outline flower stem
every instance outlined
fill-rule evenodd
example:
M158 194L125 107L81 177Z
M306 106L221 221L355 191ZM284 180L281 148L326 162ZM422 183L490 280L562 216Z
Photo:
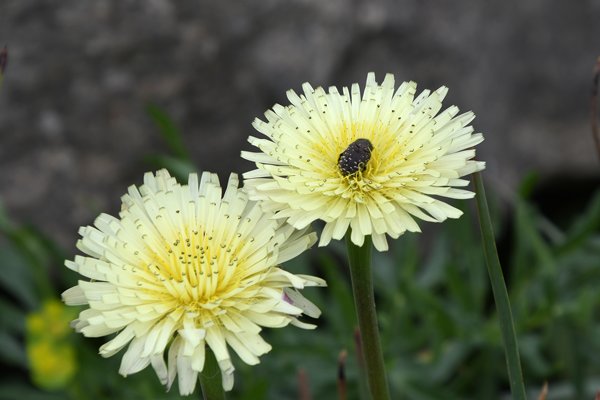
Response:
M199 375L203 397L204 400L225 400L225 395L222 383L221 372L216 359L212 351L207 346L205 357L205 362L203 370Z
M492 224L486 199L484 187L481 174L478 172L474 174L474 181L478 216L483 243L483 249L493 292L494 299L499 317L500 327L504 344L508 373L512 395L514 400L526 400L526 394L523 380L518 347L509 298L497 252Z
M354 301L357 314L362 344L362 351L365 363L368 384L372 398L376 400L389 400L390 398L380 340L375 306L371 266L371 240L370 236L365 237L365 243L360 247L351 242L351 232L347 233L346 240Z

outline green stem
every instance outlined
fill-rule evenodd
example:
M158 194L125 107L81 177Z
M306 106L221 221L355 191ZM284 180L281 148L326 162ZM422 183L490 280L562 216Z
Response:
M526 400L526 395L521 368L519 352L509 298L497 252L494 235L481 174L479 172L474 174L474 181L478 216L483 243L483 249L493 292L494 299L499 317L499 321L504 345L511 391L514 400Z
M225 395L222 383L221 372L216 359L212 351L207 346L205 357L205 362L203 370L199 376L204 400L225 400Z
M374 400L389 400L390 398L379 334L372 279L371 264L371 237L367 236L362 248L352 243L350 231L346 237L354 301L358 319L362 349L369 388Z

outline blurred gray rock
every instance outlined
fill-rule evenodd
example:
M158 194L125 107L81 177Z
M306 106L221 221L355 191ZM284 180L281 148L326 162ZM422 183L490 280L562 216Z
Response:
M450 87L447 103L476 112L475 127L487 136L478 157L488 161L488 175L495 188L509 193L527 171L537 170L543 174L599 174L589 129L589 97L593 62L600 53L600 0L556 2L534 0L434 2L378 0L304 0L226 1L110 0L93 2L76 0L0 0L0 45L7 44L10 56L4 87L0 93L0 197L15 219L34 223L72 250L78 226L90 223L100 211L117 213L120 197L128 185L141 182L143 172L150 168L143 157L165 148L144 109L151 102L163 108L184 132L184 139L200 168L218 172L224 180L230 171L243 172L252 166L238 156L248 135L254 133L249 123L276 102L285 102L285 89L299 89L304 80L316 85L345 85L364 81L368 71L375 71L382 79L384 72L393 72L399 80L416 80L422 88Z

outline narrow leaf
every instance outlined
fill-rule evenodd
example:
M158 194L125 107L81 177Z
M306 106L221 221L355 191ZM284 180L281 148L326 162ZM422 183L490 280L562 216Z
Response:
M523 380L518 346L509 299L496 247L493 228L486 199L481 173L474 173L474 180L478 215L484 253L493 292L494 299L498 313L501 333L503 338L504 345L511 391L514 399L519 400L526 400L526 395Z

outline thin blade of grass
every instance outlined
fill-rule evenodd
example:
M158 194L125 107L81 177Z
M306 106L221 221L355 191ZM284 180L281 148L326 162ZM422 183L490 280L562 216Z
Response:
M481 174L479 172L474 174L474 181L476 196L477 211L481 233L484 253L499 319L500 327L504 344L509 379L511 391L514 399L519 400L527 400L523 379L518 346L508 294L497 252L493 230Z

